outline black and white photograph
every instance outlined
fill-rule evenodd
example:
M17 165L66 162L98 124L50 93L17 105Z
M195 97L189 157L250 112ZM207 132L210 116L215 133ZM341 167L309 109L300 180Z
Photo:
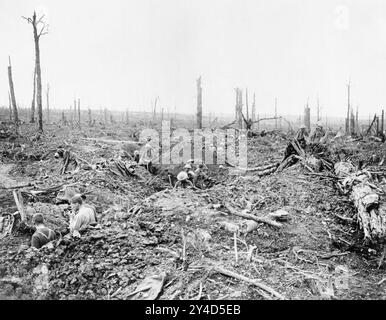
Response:
M311 301L386 300L386 2L382 0L94 0L0 0L0 300L43 300L142 301L139 314L149 318L160 316L171 318L211 316L244 317L242 301L291 300Z

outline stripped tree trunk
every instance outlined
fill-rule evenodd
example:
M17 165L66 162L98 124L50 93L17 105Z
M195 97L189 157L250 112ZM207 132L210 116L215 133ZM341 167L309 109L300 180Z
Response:
M202 129L202 94L201 79L201 75L197 80L197 127L198 129Z
M12 105L10 92L8 92L9 104L9 120L12 121Z
M310 108L308 106L308 102L307 105L304 111L304 124L307 128L309 132L311 128L310 113Z
M253 95L252 110L252 122L256 121L256 112L255 97L255 92Z
M73 127L73 116L72 107L70 104L70 123L72 129Z
M89 107L88 112L88 116L89 120L88 118L89 126L93 125L92 124L92 119L91 110Z
M249 112L248 97L248 89L246 89L246 117L248 121L249 119Z
M35 123L35 110L36 92L36 64L34 69L33 84L33 96L31 104L31 114L30 123Z
M51 123L50 122L50 116L49 101L49 84L47 84L46 98L47 100L47 124Z
M12 76L12 70L10 56L9 59L8 73L10 92L11 100L13 108L13 118L15 125L16 134L19 134L19 123L18 114L15 96L14 87Z
M80 103L80 99L78 99L78 120L79 128L81 125L81 118Z
M33 24L32 22L34 32L35 52L36 75L37 95L38 120L38 130L43 133L43 123L42 102L42 82L41 77L40 56L40 52L39 43L40 35L38 35L37 28L36 14L34 11L33 18Z

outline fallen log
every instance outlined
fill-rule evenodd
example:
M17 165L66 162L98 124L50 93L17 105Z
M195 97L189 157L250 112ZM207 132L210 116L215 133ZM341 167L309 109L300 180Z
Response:
M282 227L282 224L271 219L267 217L260 217L250 214L242 212L239 212L232 207L228 204L225 204L224 206L231 214L247 219L257 221L255 222L265 223L274 227L278 228Z
M337 162L334 167L335 173L340 179L337 183L341 189L349 194L350 198L357 210L358 222L364 233L364 237L365 241L375 242L384 240L386 235L386 204L380 204L378 190L374 190L374 186L371 181L371 175L367 170L357 171L349 162Z
M245 282L253 285L269 293L275 297L281 300L287 299L283 295L279 293L270 287L264 284L257 280L248 278L242 275L238 274L234 272L221 267L217 265L215 265L214 267L213 265L213 270L219 273ZM268 298L265 294L263 297Z

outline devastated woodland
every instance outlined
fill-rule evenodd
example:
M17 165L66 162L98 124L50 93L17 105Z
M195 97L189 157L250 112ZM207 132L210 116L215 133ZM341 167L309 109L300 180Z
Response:
M135 152L145 142L135 139L139 124L109 123L100 127L83 122L77 127L59 122L46 126L43 134L37 134L34 125L21 124L19 135L15 134L13 123L3 121L1 131L1 247L0 289L2 297L24 299L349 299L384 298L384 268L385 202L384 197L385 175L383 143L371 135L341 136L330 130L316 143L310 140L302 147L293 131L263 130L250 129L248 141L248 169L239 174L229 174L234 168L230 165L208 165L205 170L210 183L175 187L178 174L185 164L157 166L153 173L134 161ZM88 229L80 238L66 236L71 197L78 193L85 194L88 203L96 207L99 227ZM36 212L44 214L47 226L59 234L58 238L39 249L29 247L33 229L31 219Z
M215 88L205 83L206 76L189 79L194 97L188 97L193 109L170 111L162 96L152 96L150 112L88 104L80 94L72 94L66 107L57 104L60 89L46 77L44 65L47 57L40 46L49 34L45 16L34 12L30 17L19 17L33 45L33 67L30 78L31 104L20 106L19 83L14 71L20 62L11 57L1 62L6 78L9 104L0 106L0 299L43 300L254 300L386 299L386 141L383 110L366 121L354 112L351 97L351 81L347 86L347 103L342 106L345 119L330 118L327 111L323 116L318 96L315 109L308 100L301 115L284 116L285 103L275 98L271 113L265 113L254 92L240 87L230 89L235 99L229 102L232 113L228 116L208 112L204 93ZM96 72L94 76L116 81L111 87L126 77L102 75ZM111 44L102 36L103 48L93 47L96 56ZM71 82L82 71L71 69ZM164 88L171 88L174 84L167 83ZM240 46L236 40L231 47Z

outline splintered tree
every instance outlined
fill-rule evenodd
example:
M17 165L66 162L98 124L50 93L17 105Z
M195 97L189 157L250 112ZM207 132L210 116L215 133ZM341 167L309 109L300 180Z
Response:
M35 66L33 76L33 95L31 105L31 117L30 121L31 123L35 123L35 110L36 92L36 64Z
M321 119L320 111L319 96L317 96L317 121L320 121Z
M9 104L9 120L12 121L12 106L10 92L8 92Z
M347 109L347 116L345 125L346 133L348 134L350 131L350 98L351 84L351 80L350 80L347 86L348 90L347 95L348 102Z
M304 111L304 124L308 130L309 132L311 127L310 114L310 110L308 101L307 100L307 104Z
M243 127L242 107L243 106L242 99L242 90L238 88L235 89L236 95L236 103L235 110L236 116L235 114L236 122L236 126L239 128L237 129L242 129Z
M158 95L154 101L153 110L153 121L155 121L156 115L156 110L157 102L159 99Z
M36 98L37 102L38 114L38 128L41 133L43 130L42 93L41 69L40 64L40 54L39 41L41 36L48 33L48 25L43 21L44 15L39 18L37 18L35 10L32 17L32 18L23 17L27 22L31 24L33 28L34 41L35 47L35 60L36 76L37 94ZM40 24L41 26L40 30L38 31Z
M15 95L13 81L12 77L12 73L11 60L9 56L8 76L9 80L10 93L13 110L13 119L15 124L15 128L17 135L19 132L19 126L18 113L17 108Z
M72 107L70 104L70 123L72 129L73 127L73 116Z
M196 80L197 84L197 127L198 129L202 129L202 93L201 80L201 76Z
M88 108L88 122L90 127L92 124L92 119L91 110L92 109Z
M81 122L81 117L80 104L80 100L78 97L78 124L80 128Z
M350 133L351 135L355 135L356 132L355 127L355 118L354 114L353 109L351 109L350 118Z
M277 98L275 98L275 128L276 130L278 126L277 125Z
M256 121L256 107L255 92L253 95L252 110L252 122Z
M47 105L47 124L51 123L50 122L50 116L49 101L49 90L50 88L48 82L47 85L46 93Z
M246 117L248 121L249 119L249 112L248 97L248 90L246 87Z

